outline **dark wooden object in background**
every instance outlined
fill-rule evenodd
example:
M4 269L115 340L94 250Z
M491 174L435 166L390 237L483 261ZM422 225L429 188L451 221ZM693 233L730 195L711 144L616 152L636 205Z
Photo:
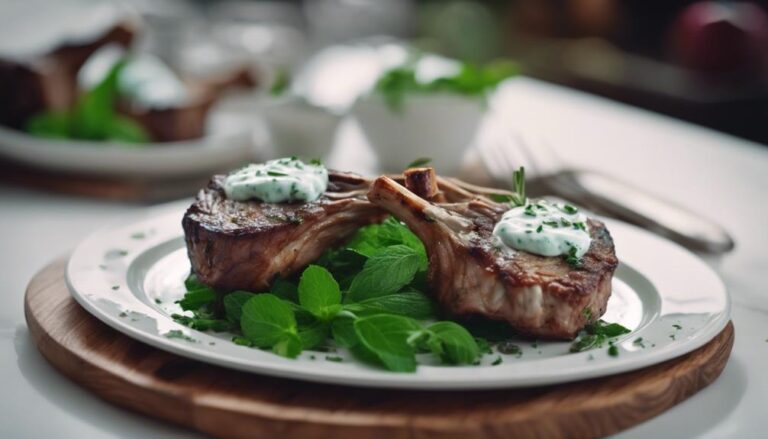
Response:
M123 201L139 203L151 203L171 200L194 195L200 188L205 186L210 176L195 176L170 180L130 179L90 175L47 170L26 165L0 158L0 184L13 185L51 192L118 201Z
M597 437L614 433L650 419L689 397L715 380L723 370L733 346L734 331L731 323L709 344L685 356L642 370L604 378L562 385L529 389L435 392L354 388L294 381L234 371L183 358L140 343L108 327L82 309L70 296L64 281L65 260L57 260L32 278L25 297L25 313L30 332L41 353L61 372L106 400L129 409L219 437L240 438L332 438L338 439L399 438Z

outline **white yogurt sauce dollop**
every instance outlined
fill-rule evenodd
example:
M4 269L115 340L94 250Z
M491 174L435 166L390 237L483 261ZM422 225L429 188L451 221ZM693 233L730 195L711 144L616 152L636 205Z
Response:
M588 250L591 243L587 222L587 217L576 208L567 204L550 203L545 200L541 200L533 202L529 200L525 206L513 208L506 212L495 226L493 234L507 247L544 256L574 256L580 259Z
M307 202L316 200L327 190L328 182L328 171L322 164L316 163L307 164L295 158L284 158L270 161L260 164L251 164L229 174L224 181L224 191L229 199L240 201L256 199L268 203Z

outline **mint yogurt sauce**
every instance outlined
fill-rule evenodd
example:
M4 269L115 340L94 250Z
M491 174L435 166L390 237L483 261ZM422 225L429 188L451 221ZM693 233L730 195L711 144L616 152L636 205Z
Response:
M224 188L227 198L239 201L251 200L255 199L268 203L307 202L316 200L327 190L328 182L328 171L321 163L313 163L307 164L293 157L273 160L260 164L251 164L229 174L224 181Z
M504 213L501 220L495 225L493 233L504 245L510 248L544 256L572 256L580 259L589 249L591 242L587 224L587 217L576 208L567 204L551 203L545 200L540 200L535 202L530 201L524 206L515 207Z

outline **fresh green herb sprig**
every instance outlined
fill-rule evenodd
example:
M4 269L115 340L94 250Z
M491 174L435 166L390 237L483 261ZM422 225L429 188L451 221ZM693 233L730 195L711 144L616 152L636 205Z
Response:
M116 109L119 96L118 89L118 77L128 61L122 60L114 65L102 81L79 97L73 108L65 111L48 111L37 114L28 120L24 130L31 134L40 137L64 139L101 140L111 140L135 144L145 143L149 141L149 137L143 127L132 120L117 113Z
M521 166L519 169L513 172L512 185L512 193L508 193L490 194L489 196L493 201L501 203L509 203L513 207L519 207L526 206L526 214L532 216L536 216L536 213L532 204L527 205L527 201L525 183L525 168Z

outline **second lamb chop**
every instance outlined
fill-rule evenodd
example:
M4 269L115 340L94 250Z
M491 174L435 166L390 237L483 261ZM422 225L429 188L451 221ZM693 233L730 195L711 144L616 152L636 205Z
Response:
M438 189L437 179L430 168L406 173L405 184L417 194L388 177L380 177L373 184L368 194L369 200L404 222L424 242L429 258L429 277L431 293L444 310L455 317L482 317L506 322L519 332L537 337L571 339L586 325L604 314L611 291L611 280L618 263L610 234L602 222L591 219L577 225L568 223L568 228L581 228L588 233L589 244L578 261L558 256L544 256L506 246L494 231L507 212L511 212L509 205L495 202L478 192L489 192L482 189L466 187L442 178ZM535 217L537 204L524 207ZM535 237L537 230L525 230ZM537 232L542 232L544 226L540 224Z

